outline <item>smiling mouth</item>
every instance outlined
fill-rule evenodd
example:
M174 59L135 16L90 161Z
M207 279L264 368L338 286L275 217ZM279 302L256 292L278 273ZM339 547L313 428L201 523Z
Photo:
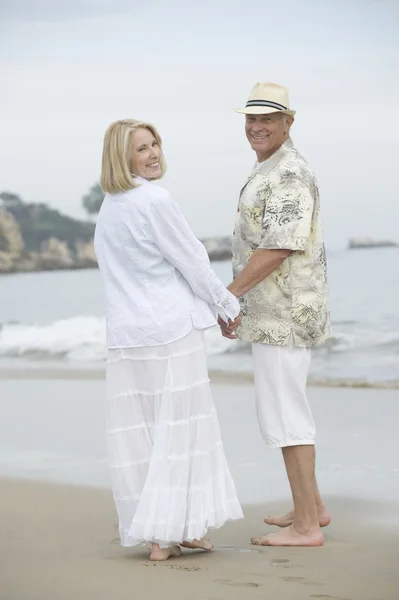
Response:
M251 137L255 140L259 141L267 139L268 135L260 136L256 136L252 134L251 133Z
M147 166L151 168L155 168L159 167L159 162L155 162L157 163L153 163L148 165Z

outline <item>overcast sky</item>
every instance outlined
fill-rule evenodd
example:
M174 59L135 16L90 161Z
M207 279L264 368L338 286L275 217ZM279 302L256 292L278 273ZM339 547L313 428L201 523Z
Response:
M289 87L292 107L298 111L292 134L295 144L308 159L319 180L325 235L329 247L342 246L350 235L369 235L399 240L398 142L399 74L399 0L254 0L250 3L234 0L171 1L99 0L0 0L0 189L20 194L25 201L43 201L73 216L84 217L80 199L99 177L103 134L110 121L127 117L154 121L163 138L169 171L162 184L172 192L198 236L231 234L239 189L255 158L244 136L244 117L235 113L232 108L244 106L253 83L260 81L275 81Z

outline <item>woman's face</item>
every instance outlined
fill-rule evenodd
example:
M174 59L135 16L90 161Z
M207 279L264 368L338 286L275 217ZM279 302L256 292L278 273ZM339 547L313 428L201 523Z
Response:
M149 129L143 128L138 128L132 132L130 139L131 159L130 165L132 173L147 179L155 179L160 177L162 173L160 164L161 154L161 150L156 139Z

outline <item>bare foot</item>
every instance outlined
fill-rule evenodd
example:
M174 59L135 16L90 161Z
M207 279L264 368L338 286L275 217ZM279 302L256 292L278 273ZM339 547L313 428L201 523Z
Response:
M208 540L204 538L200 540L196 540L183 542L180 545L187 548L196 549L202 549L207 551L211 551L214 547L212 543Z
M150 556L150 560L155 561L164 561L172 557L179 557L181 554L181 550L179 546L173 546L165 548L160 548L158 544L152 544L152 550Z
M264 518L264 522L269 525L273 525L284 528L292 525L295 516L294 511L291 511L286 514L281 516L268 516ZM325 507L324 509L318 512L319 518L319 527L325 527L329 525L331 521L331 517L329 513Z
M273 533L265 536L251 538L251 543L255 545L268 546L322 546L324 543L324 538L321 532L316 530L305 534L297 532L292 525L277 533Z

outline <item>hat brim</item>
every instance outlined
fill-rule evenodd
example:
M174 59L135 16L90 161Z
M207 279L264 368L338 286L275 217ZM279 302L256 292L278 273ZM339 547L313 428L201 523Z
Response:
M250 114L254 115L269 114L276 113L285 114L293 117L296 113L296 111L287 109L285 110L276 109L271 107L257 106L252 106L239 109L234 109L236 113L245 114Z

